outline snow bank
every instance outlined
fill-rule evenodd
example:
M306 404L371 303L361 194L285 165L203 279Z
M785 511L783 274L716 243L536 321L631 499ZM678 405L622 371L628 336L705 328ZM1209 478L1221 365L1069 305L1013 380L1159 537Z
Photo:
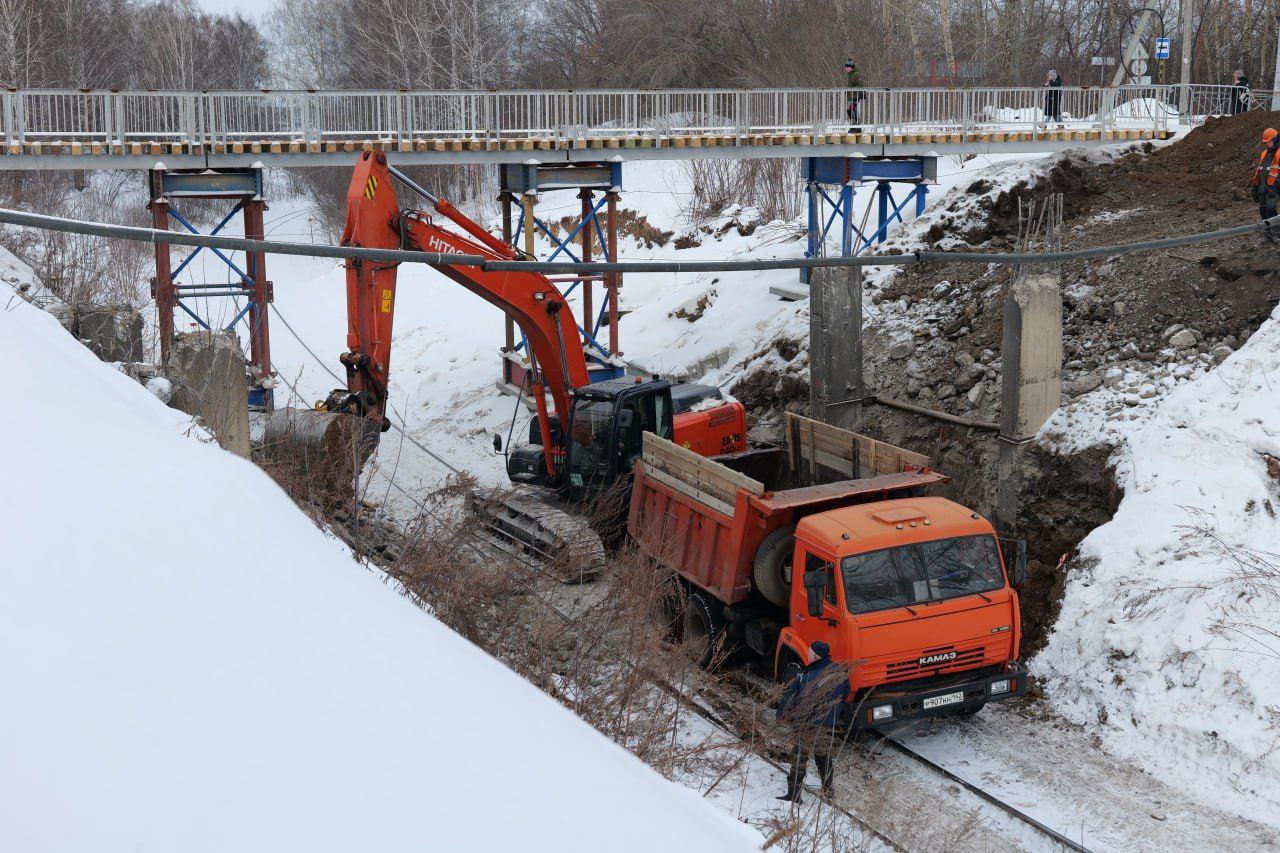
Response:
M0 731L0 850L531 850L660 849L676 838L691 849L745 849L759 838L683 788L671 784L414 606L321 533L252 465L184 435L190 423L123 375L98 362L44 313L0 287L0 353L9 364L40 366L12 372L9 405L0 410L0 438L5 448L0 574Z
M1041 676L1050 703L1066 717L1098 731L1108 749L1224 808L1280 826L1280 649L1276 642L1280 597L1280 317L1279 308L1249 341L1215 371L1172 389L1143 421L1120 427L1115 462L1124 497L1113 521L1095 530L1080 546L1084 567L1070 576L1056 629L1030 667ZM1114 424L1100 434L1118 440Z

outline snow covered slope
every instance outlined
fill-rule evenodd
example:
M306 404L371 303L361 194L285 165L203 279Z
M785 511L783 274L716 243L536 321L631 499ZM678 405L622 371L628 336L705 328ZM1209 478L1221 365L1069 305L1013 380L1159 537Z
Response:
M1070 435L1076 447L1087 443L1091 428L1099 441L1120 432L1114 459L1124 498L1112 522L1096 529L1080 546L1086 568L1070 577L1057 626L1043 652L1032 662L1054 707L1069 718L1098 731L1111 751L1134 759L1161 778L1198 792L1208 802L1280 826L1280 493L1280 312L1278 308L1264 325L1216 370L1170 390L1147 420L1127 428L1116 420L1107 425L1099 411L1077 413L1072 423L1052 421L1045 430Z
M758 837L691 793L667 781L411 604L322 533L254 466L185 434L191 424L123 375L97 361L53 320L0 285L0 356L12 366L8 404L0 412L0 442L3 446L0 585L0 850L530 850L663 849L675 839L692 850L747 849Z

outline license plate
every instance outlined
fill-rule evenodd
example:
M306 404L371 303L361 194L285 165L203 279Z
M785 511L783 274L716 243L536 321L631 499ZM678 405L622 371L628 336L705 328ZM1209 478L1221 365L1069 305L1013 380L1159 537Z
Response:
M922 703L924 709L930 709L938 707L962 702L964 698L964 694L962 691L933 697L925 698Z

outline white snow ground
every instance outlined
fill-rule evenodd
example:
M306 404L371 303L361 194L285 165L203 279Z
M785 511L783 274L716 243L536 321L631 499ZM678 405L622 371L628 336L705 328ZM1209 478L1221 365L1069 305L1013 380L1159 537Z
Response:
M1215 369L1169 390L1143 420L1106 422L1101 407L1105 394L1073 411L1060 411L1043 432L1080 448L1094 441L1119 442L1112 459L1124 497L1112 522L1096 529L1080 546L1084 567L1071 574L1058 623L1045 649L1032 663L1059 713L1098 732L1110 750L1222 807L1280 827L1280 530L1280 309L1236 352Z
M9 282L0 285L0 354L14 369L0 427L5 452L0 574L0 850L534 850L659 849L676 837L692 848L727 850L758 846L759 835L647 767L399 595L378 573L361 568L340 543L326 538L259 469L208 444L191 422L80 346L47 314L13 295Z

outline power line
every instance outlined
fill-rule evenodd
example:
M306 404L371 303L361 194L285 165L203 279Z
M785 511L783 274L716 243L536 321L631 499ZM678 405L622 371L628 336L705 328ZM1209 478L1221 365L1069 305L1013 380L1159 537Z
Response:
M1280 216L1251 225L1145 241L1065 251L1038 253L909 252L869 256L707 261L552 262L496 260L479 255L427 252L393 249L316 245L194 234L90 222L0 208L0 223L71 233L150 243L164 243L286 255L425 264L435 266L469 266L491 271L524 271L546 273L597 273L722 272L913 265L934 262L950 262L980 264L1050 264L1095 257L1110 257L1220 240L1252 233L1265 234L1280 228Z

